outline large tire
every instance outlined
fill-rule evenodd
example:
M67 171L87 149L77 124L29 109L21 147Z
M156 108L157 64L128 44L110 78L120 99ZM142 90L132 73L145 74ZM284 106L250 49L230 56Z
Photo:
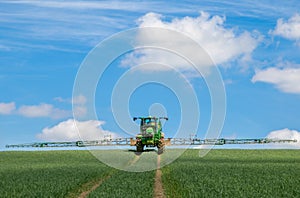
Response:
M143 152L144 148L144 145L140 143L137 143L136 148L138 153L139 152Z
M158 147L158 153L159 155L163 153L164 152L165 142L164 144L164 139L161 139L158 144L157 149Z

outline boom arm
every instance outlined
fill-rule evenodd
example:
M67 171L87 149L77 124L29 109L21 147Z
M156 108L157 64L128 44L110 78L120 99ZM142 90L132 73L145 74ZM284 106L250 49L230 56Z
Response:
M133 121L136 121L138 119L145 119L149 117L133 117ZM163 119L168 120L168 117L158 117L158 119ZM157 117L150 117L155 119Z
M169 140L171 145L213 145L236 144L257 144L280 143L295 143L298 141L294 139L269 139L265 138L257 139L199 139L179 138L165 138ZM36 143L22 144L10 145L6 145L6 148L11 148L34 147L74 147L97 146L111 146L115 145L122 146L130 146L130 141L134 138L120 138L116 139L103 140L87 141L65 142L44 142Z

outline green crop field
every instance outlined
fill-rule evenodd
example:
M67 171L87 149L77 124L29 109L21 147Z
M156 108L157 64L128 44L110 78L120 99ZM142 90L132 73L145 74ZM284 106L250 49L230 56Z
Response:
M0 197L64 197L70 195L76 195L82 184L104 177L112 169L100 163L91 155L87 152L67 151L45 151L43 152L0 152Z
M199 150L187 150L183 155L172 163L162 168L162 181L164 193L167 197L299 197L300 193L300 150L212 150L209 154L202 158L198 156ZM78 197L82 192L89 191L89 197L154 197L153 191L155 178L155 170L141 173L129 172L114 169L100 162L87 151L36 151L32 152L0 152L0 197ZM162 163L170 155L177 150L169 150L161 156ZM154 153L142 153L146 156Z
M198 152L193 150L189 150L176 161L163 169L163 182L166 193L169 197L259 197L300 197L300 150L213 150L208 155L203 158L197 157Z

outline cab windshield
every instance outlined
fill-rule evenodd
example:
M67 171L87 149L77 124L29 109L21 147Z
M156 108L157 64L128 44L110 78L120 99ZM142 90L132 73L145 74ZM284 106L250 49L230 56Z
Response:
M155 119L153 118L144 118L146 119L142 119L141 122L141 126L146 125L153 125L154 127L155 123Z

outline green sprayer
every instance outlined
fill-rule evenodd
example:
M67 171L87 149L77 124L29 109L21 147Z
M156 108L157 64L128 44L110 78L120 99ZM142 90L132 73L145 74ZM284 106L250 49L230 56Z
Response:
M135 117L134 116L133 121L140 120L140 133L136 135L136 139L131 139L130 145L132 146L136 146L137 152L143 152L145 146L148 147L157 147L158 149L158 154L159 154L163 153L165 145L170 143L166 140L164 138L164 134L162 131L162 125L161 121L162 119L167 120L169 119L166 117L154 117L148 116L150 117Z

